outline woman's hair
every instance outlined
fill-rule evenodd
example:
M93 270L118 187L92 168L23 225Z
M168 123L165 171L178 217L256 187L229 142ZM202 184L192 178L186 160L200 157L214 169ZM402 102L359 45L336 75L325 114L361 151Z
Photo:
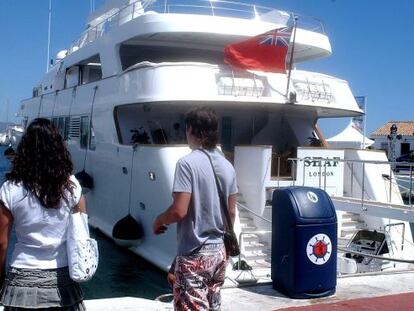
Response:
M202 147L206 149L213 149L216 147L218 140L218 122L216 112L212 108L206 107L198 107L189 111L186 115L185 120L186 128L191 127L191 132L196 138L200 140Z
M66 190L73 194L73 184L70 180L70 176L73 170L73 166L70 155L58 130L48 119L38 118L31 122L21 140L17 148L10 172L6 174L6 179L16 183L21 182L26 189L36 195L44 207L49 208L58 208L61 200L69 201L66 195Z

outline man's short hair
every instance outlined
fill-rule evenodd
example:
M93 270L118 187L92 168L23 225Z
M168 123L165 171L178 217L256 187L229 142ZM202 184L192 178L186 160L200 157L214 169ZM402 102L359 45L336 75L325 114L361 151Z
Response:
M191 127L192 131L192 135L199 139L203 148L208 149L215 149L218 141L218 124L217 115L214 109L207 107L202 107L198 107L191 110L186 114L185 120L186 128Z

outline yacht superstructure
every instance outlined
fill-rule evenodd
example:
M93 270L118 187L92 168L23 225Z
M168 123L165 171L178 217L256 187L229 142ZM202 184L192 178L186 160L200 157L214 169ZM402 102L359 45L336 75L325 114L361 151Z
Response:
M22 101L19 114L26 123L39 116L52 119L67 141L77 172L85 171L93 180L93 186L86 195L91 224L112 238L117 222L130 214L143 228L143 236L124 245L164 270L168 268L175 253L175 230L171 229L163 236L154 236L150 230L154 217L171 204L171 191L176 161L191 150L185 145L183 120L185 112L195 105L208 105L214 107L220 118L221 151L235 164L240 190L235 228L240 237L244 259L259 268L268 268L271 195L276 187L299 184L323 187L332 197L364 197L365 191L374 200L401 204L401 196L383 199L375 188L376 182L386 183L380 172L372 170L369 176L362 173L370 166L359 167L359 160L382 160L382 153L351 150L332 150L315 146L323 141L316 126L318 118L355 116L362 114L346 81L325 74L295 69L303 62L331 55L330 43L321 22L315 19L299 16L293 55L287 54L293 66L287 91L288 74L238 70L223 63L224 46L290 24L293 14L270 8L229 1L191 1L126 1L110 1L89 17L86 31L66 50L59 52L54 65L34 89L32 98ZM349 236L360 227L376 230L387 229L390 236L398 235L386 216L370 216L363 210L358 211L338 203L339 229L341 237ZM344 269L355 270L350 258L345 258ZM412 241L411 231L407 224L403 238ZM413 250L407 243L404 252ZM331 165L330 159L338 159L337 163ZM306 159L317 159L309 165Z

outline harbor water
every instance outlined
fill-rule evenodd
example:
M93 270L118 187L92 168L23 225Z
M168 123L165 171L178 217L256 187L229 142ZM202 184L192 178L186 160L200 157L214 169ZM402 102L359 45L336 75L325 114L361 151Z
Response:
M100 263L96 274L93 279L89 282L81 284L85 294L85 299L94 299L129 296L130 297L138 297L150 299L154 299L160 295L165 294L170 292L166 279L166 274L143 259L134 254L129 251L118 246L112 241L99 232L92 230L91 234L97 239L99 247L100 257ZM10 162L3 155L6 147L0 147L0 184L3 184L5 174L9 168ZM15 239L13 233L9 255L11 252Z

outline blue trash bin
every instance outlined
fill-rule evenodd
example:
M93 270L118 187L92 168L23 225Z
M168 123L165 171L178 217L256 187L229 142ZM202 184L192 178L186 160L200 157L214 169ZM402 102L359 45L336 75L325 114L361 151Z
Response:
M274 190L272 205L272 246L271 273L273 288L286 295L293 298L314 298L328 296L334 294L336 290L337 253L337 221L335 209L328 194L320 189L305 187L290 187Z

